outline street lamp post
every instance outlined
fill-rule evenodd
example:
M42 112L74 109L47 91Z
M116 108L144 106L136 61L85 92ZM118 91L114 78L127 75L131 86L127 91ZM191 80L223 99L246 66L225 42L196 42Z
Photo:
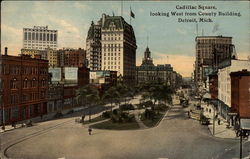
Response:
M213 135L215 135L215 108L213 108Z
M240 137L240 159L242 159L242 141L243 137L246 138L248 138L250 129L250 119L240 119L240 127L239 134L238 134Z

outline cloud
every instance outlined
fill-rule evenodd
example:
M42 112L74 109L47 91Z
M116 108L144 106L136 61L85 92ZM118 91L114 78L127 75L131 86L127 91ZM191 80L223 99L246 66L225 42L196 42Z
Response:
M7 36L8 34L14 36L20 36L18 37L22 36L22 29L18 29L11 26L5 25L6 24L1 24L1 32L6 34ZM13 34L15 35L12 35Z
M90 10L91 8L91 7L85 4L79 3L80 2L76 2L73 4L73 8L74 7L78 9L86 10Z
M2 34L1 37L2 45L1 52L4 52L4 47L8 47L9 53L9 54L14 55L18 55L20 52L21 47L22 49L22 29L18 29L14 27L8 25L2 24L1 25L1 30Z
M187 35L187 32L183 29L177 28L176 30L179 34L183 35Z

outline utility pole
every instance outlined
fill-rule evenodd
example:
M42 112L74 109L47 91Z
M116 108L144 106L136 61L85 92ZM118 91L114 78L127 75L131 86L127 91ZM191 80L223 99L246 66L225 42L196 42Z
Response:
M242 140L243 132L244 131L240 130L240 159L242 159Z
M213 135L215 135L215 108L213 106Z

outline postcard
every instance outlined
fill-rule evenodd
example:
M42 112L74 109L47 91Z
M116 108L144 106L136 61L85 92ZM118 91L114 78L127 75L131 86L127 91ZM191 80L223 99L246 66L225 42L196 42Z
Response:
M1 1L1 44L0 67L0 158L21 159L237 159L250 158L249 150L250 144L248 137L250 132L250 26L249 1L124 1Z

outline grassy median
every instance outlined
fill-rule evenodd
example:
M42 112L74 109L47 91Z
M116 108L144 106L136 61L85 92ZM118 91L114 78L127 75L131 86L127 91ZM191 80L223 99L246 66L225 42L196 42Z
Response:
M95 124L90 126L92 128L101 129L116 130L133 130L138 129L140 128L137 122L136 121L124 123L115 123L110 120L100 123Z

